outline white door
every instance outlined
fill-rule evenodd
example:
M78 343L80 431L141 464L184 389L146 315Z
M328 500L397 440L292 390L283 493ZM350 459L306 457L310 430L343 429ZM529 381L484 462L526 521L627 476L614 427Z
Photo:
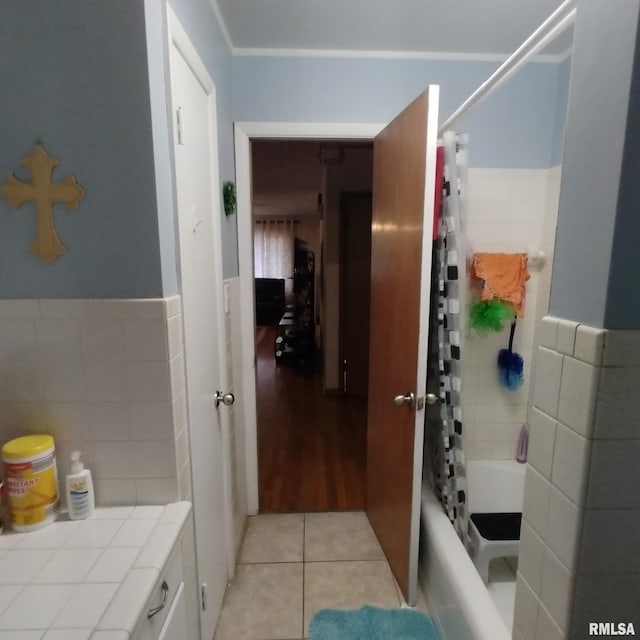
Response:
M226 586L230 577L230 545L229 486L225 482L229 462L221 412L229 410L223 405L216 407L215 392L222 389L222 381L225 374L222 303L222 274L220 252L220 218L215 97L215 87L175 17L170 15L170 63L180 258L180 277L183 310L189 427L198 579L205 595L201 615L201 638L212 640Z

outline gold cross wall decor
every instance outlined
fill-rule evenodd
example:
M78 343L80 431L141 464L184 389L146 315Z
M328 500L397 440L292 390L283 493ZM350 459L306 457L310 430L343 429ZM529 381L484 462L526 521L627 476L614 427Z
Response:
M60 242L54 225L53 214L53 204L58 202L66 204L72 209L76 209L85 192L76 182L75 177L69 176L59 183L52 183L51 178L53 168L59 164L58 160L50 157L41 146L36 146L31 153L21 160L21 164L26 167L32 178L32 183L22 182L10 173L2 188L2 193L13 208L17 208L29 200L35 204L37 215L37 225L36 236L29 249L47 263L51 263L59 256L66 252L67 248Z

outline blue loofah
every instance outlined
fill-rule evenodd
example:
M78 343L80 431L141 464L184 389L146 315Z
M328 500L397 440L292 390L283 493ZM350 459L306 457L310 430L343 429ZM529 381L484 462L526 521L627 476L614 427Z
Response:
M512 350L514 334L515 334L516 321L514 320L511 326L509 345L508 349L500 349L497 360L498 372L500 383L506 388L513 391L517 390L524 383L524 361L521 355Z

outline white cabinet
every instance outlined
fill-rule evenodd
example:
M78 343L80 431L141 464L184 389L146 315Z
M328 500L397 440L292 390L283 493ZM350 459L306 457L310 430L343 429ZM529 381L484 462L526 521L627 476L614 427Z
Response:
M172 553L166 565L160 573L152 593L136 626L131 640L188 640L187 626L186 607L184 601L184 580L183 569L180 552L180 545L176 544Z
M180 583L172 604L159 636L157 640L186 640L188 631L186 608L184 593L184 583Z

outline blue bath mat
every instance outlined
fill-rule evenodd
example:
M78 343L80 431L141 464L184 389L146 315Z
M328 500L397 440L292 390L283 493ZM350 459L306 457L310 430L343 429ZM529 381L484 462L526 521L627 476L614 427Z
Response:
M365 606L357 610L341 610L329 609L319 610L313 617L310 624L310 640L437 640L438 636L434 626L430 618L421 612L410 609L383 609L371 606Z

